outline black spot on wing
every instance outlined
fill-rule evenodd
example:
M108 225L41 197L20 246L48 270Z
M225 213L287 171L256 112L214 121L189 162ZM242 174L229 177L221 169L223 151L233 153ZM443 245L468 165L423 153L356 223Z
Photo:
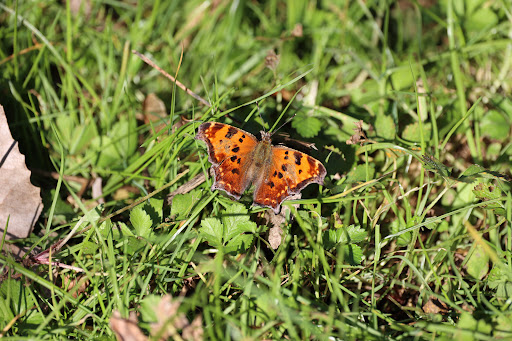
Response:
M233 156L229 159L233 162L235 162L237 160L237 156L235 155Z
M232 151L232 152L236 153L240 150L239 146L237 146L233 148Z
M283 175L280 171L278 174L278 178L280 179L283 178Z
M227 139L231 139L238 131L239 130L233 127L230 127L228 130L228 131L225 136Z
M281 168L283 171L284 172L288 171L287 170L286 164L285 166L284 163L281 167Z
M298 152L294 152L295 164L297 165L301 165L302 154Z
M275 186L274 182L270 181L272 182L269 182L270 189L271 188L275 187Z
M238 168L235 168L230 171L234 174L240 174L240 172Z

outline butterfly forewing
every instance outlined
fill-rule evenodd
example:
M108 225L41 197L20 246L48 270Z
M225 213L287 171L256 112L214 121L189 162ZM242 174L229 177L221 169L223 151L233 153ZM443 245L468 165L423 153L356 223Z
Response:
M212 122L208 122L200 125L196 138L203 140L207 145L208 148L209 160L212 164L215 180L211 190L220 189L225 191L238 200L249 185L251 180L248 176L248 169L251 163L252 154L258 143L257 139L251 134L239 129L225 124Z

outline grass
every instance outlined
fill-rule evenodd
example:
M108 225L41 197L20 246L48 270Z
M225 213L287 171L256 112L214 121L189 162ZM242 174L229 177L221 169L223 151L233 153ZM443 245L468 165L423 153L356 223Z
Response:
M512 338L511 292L512 288L512 201L510 186L512 101L511 90L511 7L505 2L446 0L437 2L373 1L301 2L294 1L236 2L192 2L84 2L78 14L68 2L1 2L0 7L0 92L11 130L33 173L33 183L41 187L44 209L29 238L4 242L32 250L22 261L5 252L0 257L0 334L7 339L113 338L130 316L135 323L132 335L178 339L354 339L483 339ZM253 133L295 116L282 130L294 139L315 143L318 151L299 146L324 163L328 173L324 186L307 186L301 200L285 202L290 211L279 221L265 210L253 207L250 191L237 203L221 193L209 191L211 180L184 188L209 170L205 146L193 138L200 122L211 119L237 126ZM135 48L212 105L206 107L133 54ZM88 180L101 179L101 192L94 191ZM282 227L277 249L270 247ZM181 191L168 206L167 195ZM151 108L165 105L165 115ZM49 247L70 236L56 250Z

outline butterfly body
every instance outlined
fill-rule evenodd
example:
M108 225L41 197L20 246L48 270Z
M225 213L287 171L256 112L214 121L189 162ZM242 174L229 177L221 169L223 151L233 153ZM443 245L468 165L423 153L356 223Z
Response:
M212 164L212 170L214 178L213 190L217 189L222 190L238 200L251 183L254 185L254 204L259 206L272 208L275 213L279 212L282 201L291 196L299 193L305 187L311 183L323 184L326 173L325 167L317 160L301 152L282 146L272 146L271 141L271 134L263 131L261 132L262 138L259 142L254 135L226 124L211 122L207 122L200 125L196 138L202 140L207 144L209 160Z

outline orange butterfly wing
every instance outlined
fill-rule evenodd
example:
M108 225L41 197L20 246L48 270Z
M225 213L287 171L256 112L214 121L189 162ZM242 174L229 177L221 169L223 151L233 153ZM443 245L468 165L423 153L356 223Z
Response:
M248 176L251 172L248 171L251 164L253 151L255 150L258 140L251 134L229 125L215 122L207 122L200 125L196 138L204 141L207 145L209 158L215 178L212 186L212 190L218 189L223 190L238 200L250 184L251 180Z
M287 198L300 192L303 188L312 183L317 183L322 185L327 171L321 162L306 154L292 149L281 146L272 146L272 162L270 167L265 176L259 179L259 183L255 183L254 204L265 207L269 207L273 209L276 214L279 212L281 203Z

